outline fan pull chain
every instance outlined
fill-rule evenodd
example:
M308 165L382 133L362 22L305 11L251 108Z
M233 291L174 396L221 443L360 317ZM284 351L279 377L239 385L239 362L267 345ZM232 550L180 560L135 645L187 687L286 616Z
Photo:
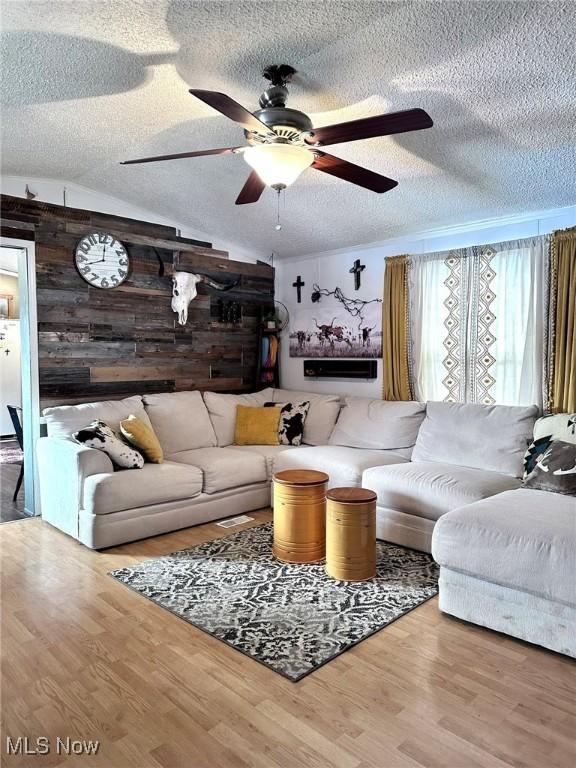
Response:
M277 189L277 221L275 226L275 230L278 231L282 230L282 226L280 222L280 203L281 189Z

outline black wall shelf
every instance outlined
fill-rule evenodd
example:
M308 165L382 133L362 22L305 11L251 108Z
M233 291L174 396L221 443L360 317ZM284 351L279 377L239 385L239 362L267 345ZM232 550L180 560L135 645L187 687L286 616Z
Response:
M338 359L315 359L313 360L304 360L303 364L304 368L304 378L311 378L374 379L377 377L377 360L371 359L358 359L354 360Z

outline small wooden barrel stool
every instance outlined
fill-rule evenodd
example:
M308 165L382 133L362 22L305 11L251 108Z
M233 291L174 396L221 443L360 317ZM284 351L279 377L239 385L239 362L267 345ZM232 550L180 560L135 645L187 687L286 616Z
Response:
M329 478L327 474L312 470L284 470L275 474L273 478L274 495L273 510L273 524L274 536L273 553L279 560L289 563L312 563L324 559L325 552L326 484Z
M326 571L328 575L336 579L346 581L360 581L374 578L376 570L376 493L368 489L349 487L331 489L327 492Z

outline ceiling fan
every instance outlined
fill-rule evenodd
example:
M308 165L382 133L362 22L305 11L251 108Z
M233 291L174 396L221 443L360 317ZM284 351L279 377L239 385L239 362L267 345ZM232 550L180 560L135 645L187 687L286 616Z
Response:
M188 152L129 160L121 164L145 163L212 155L243 154L245 160L253 169L236 200L237 205L258 202L265 185L279 191L293 183L306 168L310 167L378 193L386 192L397 186L397 181L321 151L324 146L423 129L431 127L434 123L426 112L419 108L359 119L315 129L306 113L286 107L288 92L287 85L297 71L289 65L271 65L264 70L262 75L272 83L259 97L260 109L252 113L225 94L213 91L190 89L191 94L243 127L248 146L239 146Z

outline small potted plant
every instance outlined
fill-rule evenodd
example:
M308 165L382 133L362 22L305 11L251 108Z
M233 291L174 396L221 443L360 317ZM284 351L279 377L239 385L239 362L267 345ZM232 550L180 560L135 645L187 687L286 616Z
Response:
M263 324L266 329L271 330L277 330L279 323L279 318L275 311L272 309L265 314L263 318Z

